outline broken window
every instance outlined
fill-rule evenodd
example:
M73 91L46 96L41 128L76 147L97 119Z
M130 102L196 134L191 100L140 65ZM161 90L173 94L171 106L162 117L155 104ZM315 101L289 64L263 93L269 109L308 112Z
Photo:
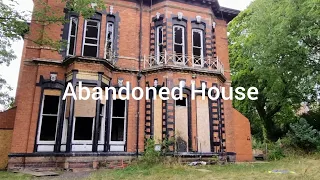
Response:
M185 107L187 106L187 101L186 97L182 97L182 99L180 99L176 100L176 106Z
M113 53L114 37L114 23L110 22L108 22L107 25L107 33L106 37L105 52L105 57L106 59L110 59L111 58Z
M113 100L112 114L111 129L111 141L125 141L125 131L126 123L125 125L126 119L126 102L125 100L115 99L117 100Z
M76 117L75 121L74 134L74 140L88 141L92 140L93 128L93 122L94 118L86 117Z
M40 135L39 140L42 141L55 141L56 135L57 124L58 120L59 106L60 97L59 96L45 95L44 97L42 111L40 125Z
M193 42L192 46L193 50L193 59L194 65L202 65L203 59L203 31L198 29L193 29L192 32L192 38Z
M68 46L67 51L67 55L72 56L76 55L75 54L76 48L76 43L78 27L78 19L74 17L71 17L70 20L69 29Z
M100 22L95 20L86 20L85 23L84 41L83 46L83 56L93 57L97 57L98 55L99 40L100 32Z
M175 56L175 61L179 63L184 63L185 47L185 30L183 26L174 26L173 29L174 33L173 34L173 49Z
M163 62L161 60L161 56L163 52L163 28L164 27L160 26L156 28L156 55L158 63L159 63Z

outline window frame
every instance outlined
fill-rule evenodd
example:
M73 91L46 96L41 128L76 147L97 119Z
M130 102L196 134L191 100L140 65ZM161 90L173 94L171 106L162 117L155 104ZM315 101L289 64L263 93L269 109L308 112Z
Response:
M175 63L180 64L181 64L185 65L185 61L186 47L185 49L186 45L185 38L186 38L185 36L186 28L184 26L180 25L173 25L173 51L175 58L174 56L175 60ZM177 58L175 54L175 45L181 45L182 47L182 60L184 61L180 62L177 62L176 58ZM176 27L181 28L182 28L182 43L180 44L175 42L175 38L176 34L175 32L175 28L178 28Z
M100 32L101 22L99 20L87 19L86 18L84 25L83 41L82 46L82 56L84 56L85 46L86 46L96 47L97 48L97 52L95 57L96 59L99 55L100 36ZM87 36L87 26L89 25L87 25L89 21L96 22L97 22L97 28L98 30L97 39L93 38L89 38L85 37ZM95 40L97 40L97 44L95 45L96 44L85 43L86 39ZM93 56L89 56L87 57L91 57Z
M110 24L114 25L111 27L113 27L111 41L111 52L112 54L114 49L115 35L115 23L113 22L109 22L111 21L107 22L106 27L106 38L105 43L104 54L104 58L107 59L108 59L107 56L107 46L109 41L108 40L109 24Z
M204 31L200 29L192 29L192 60L193 66L198 66L203 67L204 57L204 38L203 40L204 35ZM194 60L194 48L196 48L200 49L201 54L200 59L201 57L201 62L200 64L196 64ZM199 47L194 45L194 32L196 32L200 33L200 40L201 46Z
M115 100L112 100L110 104L111 104L110 117L111 117L110 120L109 124L110 129L109 136L109 144L112 145L125 145L126 141L127 125L127 100L123 100L121 101L125 101L124 113L124 117L113 117L113 101ZM112 137L112 125L113 119L124 119L124 128L123 137L123 141L114 141L110 140L112 139L111 135ZM117 98L116 100L118 100ZM121 100L120 98L119 100Z
M77 37L78 29L79 19L76 17L70 17L69 25L68 40L67 52L67 56L74 56L76 55L76 51ZM70 44L71 36L74 36L75 40L74 43L74 47L73 54L71 54L69 53L70 49ZM75 35L70 34L72 33L72 24L73 20L76 20L76 24Z
M155 38L156 36L156 42L155 40L156 44L155 45L156 49L155 54L157 62L157 64L161 64L164 62L161 62L161 57L160 46L163 46L163 26L161 25L159 26L157 26L156 29L156 34ZM161 38L162 42L160 42L160 35L159 37L160 30L162 31L161 36L162 36Z
M60 108L59 109L61 102L61 96L55 96L59 98L58 109L58 110L56 115L52 114L43 114L44 105L45 97L45 96L49 96L51 95L47 95L43 94L41 106L40 118L39 121L37 135L37 145L54 145L56 141L57 135L58 126L59 122ZM43 121L43 116L52 116L50 117L56 116L57 118L55 134L55 140L53 141L44 141L40 139L41 133L41 129Z

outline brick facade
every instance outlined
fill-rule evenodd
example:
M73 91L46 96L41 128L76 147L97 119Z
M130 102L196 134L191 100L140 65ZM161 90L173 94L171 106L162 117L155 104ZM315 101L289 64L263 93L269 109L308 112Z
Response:
M227 24L239 12L225 8L221 11L218 3L211 1L172 1L168 0L158 1L151 5L149 1L142 4L131 1L121 0L117 1L108 1L106 5L107 9L97 14L101 15L100 26L100 39L97 58L82 57L85 21L82 17L78 17L77 41L75 51L76 56L66 57L65 51L59 54L45 47L38 47L33 42L25 40L24 50L22 59L16 98L17 110L14 125L14 129L9 164L10 168L18 167L38 162L37 158L45 158L43 152L37 152L37 134L41 113L42 98L44 90L52 88L57 89L62 86L61 93L68 82L78 82L74 77L82 73L90 74L92 78L100 74L108 82L107 86L118 87L118 78L130 83L131 87L138 87L138 82L143 89L149 85L153 86L154 79L158 79L158 85L163 85L171 88L179 85L181 79L185 80L187 89L190 89L192 80L196 83L196 87L200 88L202 82L206 82L208 87L216 86L221 87L230 87L231 83L228 51ZM192 54L192 23L196 22L197 16L201 16L201 23L205 24L204 45L206 50L204 59L208 59L202 67L194 68L191 57L183 66L169 63L158 66L151 62L155 40L153 30L158 12L163 19L164 47L168 60L173 51L173 32L174 20L181 13L186 23L185 32L186 32L185 53L189 58ZM231 101L218 101L216 107L209 107L212 111L212 131L210 136L212 147L219 146L217 152L212 151L211 153L225 153L236 156L238 161L251 161L251 153L243 152L242 148L251 149L251 142L246 140L250 134L250 125L247 119L234 112ZM105 145L106 149L101 152L91 152L89 156L93 159L98 156L112 157L117 156L133 156L144 152L145 137L152 137L151 131L147 130L152 120L148 109L152 103L145 100L138 101L131 99L127 102L126 127L126 133L124 151L116 153L110 152L109 145ZM117 32L115 52L117 56L110 59L104 59L104 51L106 40L106 25L110 17L116 17L118 23L115 27ZM63 38L63 32L68 32L69 26L51 25L44 27L33 22L30 26L29 39L39 37L40 30L44 30L49 37L56 40ZM189 110L191 115L188 127L191 145L188 154L193 155L201 153L196 141L197 135L197 115L196 102L191 100ZM164 116L165 129L164 136L170 137L175 136L170 131L174 126L174 115L169 111L174 100L169 100L165 103ZM73 144L70 152L61 151L59 144L54 146L55 150L49 157L56 158L60 156L70 157L76 152L72 152ZM50 5L61 15L68 17L63 11L65 4L51 1ZM63 119L60 113L57 134L63 134ZM57 73L57 80L53 82L50 81L50 73ZM53 167L58 167L59 160L49 161ZM107 119L106 124L110 121L110 113L106 115ZM101 80L90 82L103 84ZM94 161L90 161L90 166L95 166ZM63 110L64 100L59 107ZM74 126L68 121L68 128ZM100 163L105 158L97 158ZM51 152L44 152L47 157ZM142 17L140 22L140 11L142 11ZM61 139L55 141L63 144ZM39 5L35 4L35 8L39 8ZM174 154L174 145L171 150ZM219 119L215 119L217 113ZM66 160L60 163L70 162ZM70 113L75 111L71 108ZM71 122L75 120L68 118Z

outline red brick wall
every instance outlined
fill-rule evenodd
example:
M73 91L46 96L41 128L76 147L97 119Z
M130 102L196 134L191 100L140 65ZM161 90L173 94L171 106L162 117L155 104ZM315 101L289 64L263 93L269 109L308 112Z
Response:
M239 161L252 161L253 159L252 149L251 136L250 123L248 119L235 109L233 109L234 127L234 139L236 156L236 160Z
M6 111L2 112L0 112L0 129L13 129L14 127L14 122L16 114L16 107L14 107Z

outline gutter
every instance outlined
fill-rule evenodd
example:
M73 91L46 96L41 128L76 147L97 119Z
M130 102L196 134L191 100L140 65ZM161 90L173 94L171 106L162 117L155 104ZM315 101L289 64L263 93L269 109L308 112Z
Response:
M139 87L141 86L140 83L142 75L141 70L142 51L142 12L143 12L142 8L143 4L143 0L140 0L140 21L139 38L139 71L137 77L137 86ZM138 158L139 154L139 131L140 109L140 100L137 100L137 118L136 123L137 127L136 132L136 155ZM138 93L140 93L139 91Z

